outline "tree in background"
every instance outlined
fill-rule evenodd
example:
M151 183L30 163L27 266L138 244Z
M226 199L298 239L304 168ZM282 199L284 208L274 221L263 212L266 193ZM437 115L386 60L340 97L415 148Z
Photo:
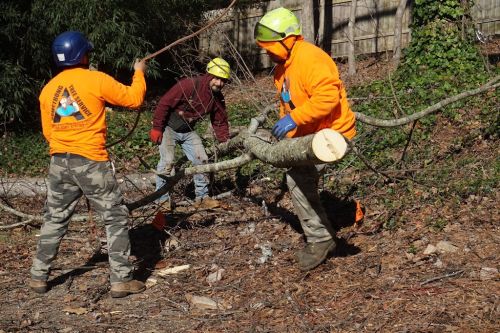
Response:
M90 60L92 65L111 74L120 77L121 72L129 72L135 58L142 57L189 33L197 27L203 24L202 15L206 10L224 5L223 1L179 0L128 0L68 0L64 1L46 0L5 0L0 3L0 40L2 47L0 51L0 118L0 132L4 132L9 128L33 127L38 121L38 103L37 98L40 88L55 72L51 57L51 43L55 36L66 30L78 30L87 35L95 47ZM168 54L149 64L149 77L158 78L163 77L160 65L169 64Z
M26 102L34 98L34 90L37 86L34 82L24 61L25 53L22 49L24 42L24 36L29 18L30 1L5 1L0 3L0 11L2 14L0 17L0 42L2 46L0 50L0 124L4 127L20 116L28 105Z

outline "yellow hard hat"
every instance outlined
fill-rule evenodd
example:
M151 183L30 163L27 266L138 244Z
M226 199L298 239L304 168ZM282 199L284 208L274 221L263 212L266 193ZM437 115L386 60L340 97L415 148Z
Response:
M207 72L219 78L225 79L229 79L230 77L230 66L228 62L221 58L217 57L213 59L207 64L207 69L206 67Z
M258 42L280 41L291 35L297 36L302 34L300 22L293 12L286 8L280 7L265 14L256 25L254 31L254 37Z

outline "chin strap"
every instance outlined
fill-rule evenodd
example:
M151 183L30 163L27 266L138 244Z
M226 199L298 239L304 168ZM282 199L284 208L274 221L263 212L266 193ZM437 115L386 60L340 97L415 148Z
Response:
M287 56L285 60L285 61L288 60L291 54L291 52L293 48L293 46L294 46L297 39L295 37L292 47L289 48L283 41L284 40L281 40L279 41L281 45L285 48L287 52Z

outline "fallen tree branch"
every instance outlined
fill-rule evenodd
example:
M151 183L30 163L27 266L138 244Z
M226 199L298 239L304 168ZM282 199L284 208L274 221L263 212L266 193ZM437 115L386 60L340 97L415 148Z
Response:
M0 208L12 214L21 218L23 218L31 220L40 221L42 220L42 216L36 216L20 212L6 205L4 205L0 200Z
M495 83L500 80L500 76L497 76L482 86L445 99L433 105L426 109L403 118L386 120L388 119L380 119L369 116L359 112L355 112L357 120L367 124L379 127L395 127L407 124L439 110L448 105L465 98L479 94L487 90L496 88L500 86L500 83Z
M29 224L33 222L33 219L28 219L28 220L12 224L8 225L4 225L0 226L0 230L6 230L13 229L17 227L22 226Z
M39 215L34 215L23 213L17 210L12 208L5 205L0 202L0 208L16 216L27 219L26 221L6 226L0 226L0 230L5 229L9 229L24 225L29 224L33 222L42 222L43 220L43 216ZM72 217L72 221L76 221L81 222L89 220L89 217L84 215L75 215Z
M432 278L431 278L420 283L420 286L422 286L426 284L440 280L458 275L464 272L464 270L457 270L459 271L452 272L448 274L443 275Z
M254 159L251 153L246 153L234 159L215 163L194 166L184 169L176 170L175 176L167 177L160 174L154 170L147 164L145 166L167 181L166 183L159 189L132 203L127 203L126 206L130 212L136 209L144 206L160 198L164 194L170 191L183 177L200 173L218 172L219 171L231 169L244 165Z
M277 102L269 105L264 108L259 116L252 118L248 127L245 131L241 131L238 135L223 143L217 146L217 151L222 154L226 154L231 151L239 147L243 146L243 142L251 135L256 133L260 125L264 123L270 111L277 108Z
M202 173L216 172L239 167L257 158L276 167L288 167L305 164L331 162L339 159L335 150L330 147L336 146L327 140L320 145L323 151L333 156L333 160L326 160L319 157L313 146L314 137L319 137L320 132L308 136L283 140L276 143L271 143L254 135L258 128L266 119L268 112L273 109L275 105L268 105L259 117L252 118L248 130L242 132L225 146L224 150L241 145L248 151L235 159L215 163L196 166L178 170L173 178L159 174L168 181L162 188L134 202L126 204L127 208L131 211L155 201L171 189L182 177ZM460 99L480 93L489 89L499 87L500 83L494 83L500 80L499 75L481 87L474 89L444 100L422 111L404 118L392 120L382 120L356 113L358 120L372 125L386 127L399 126L411 122ZM356 148L352 142L346 141L352 150L362 159L369 169L393 181L395 178L374 168L362 155ZM0 208L25 219L36 221L41 221L42 217L22 213L0 203ZM77 215L72 218L76 221L82 221L89 220L88 216ZM151 170L156 174L156 170Z
M299 165L306 165L332 162L341 159L344 155L347 149L347 144L344 138L339 133L329 129L323 129L322 131L303 137L282 140L273 144L255 136L248 136L243 143L248 152L233 159L214 163L194 166L184 169L176 170L174 176L168 177L159 173L152 168L143 160L139 158L142 164L156 174L164 179L166 182L163 186L154 192L134 202L126 204L129 212L148 204L158 199L164 194L171 190L180 179L186 176L202 173L218 172L224 170L233 169L248 163L256 157L264 162L277 167L289 167ZM253 118L249 127L248 135L257 130L259 124L264 118Z

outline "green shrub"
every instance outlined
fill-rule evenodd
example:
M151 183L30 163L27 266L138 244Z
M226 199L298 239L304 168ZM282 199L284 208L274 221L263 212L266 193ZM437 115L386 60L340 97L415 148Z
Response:
M1 139L0 163L1 177L11 173L17 176L37 176L46 173L49 163L49 151L48 146L41 133L29 131L17 134L17 135Z
M23 118L26 119L35 119L38 115L37 109L29 106L34 104L26 101L36 101L38 97L34 95L34 91L36 84L32 81L24 68L17 63L8 61L4 62L0 62L0 90L2 93L0 96L0 123L7 124L12 123L17 119Z

